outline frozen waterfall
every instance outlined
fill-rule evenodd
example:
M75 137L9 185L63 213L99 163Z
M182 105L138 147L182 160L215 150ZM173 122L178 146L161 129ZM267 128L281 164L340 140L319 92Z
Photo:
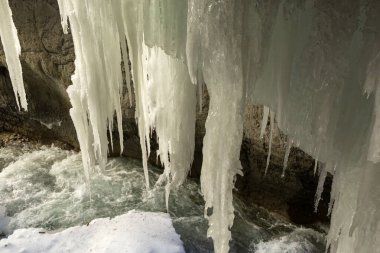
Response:
M122 115L120 97L123 81L121 66L124 59L127 85L131 104L133 89L147 188L149 188L147 161L150 154L150 139L155 131L159 145L158 156L165 169L157 184L166 184L166 197L185 180L193 159L197 91L206 86L210 97L210 105L203 146L203 160L201 180L202 192L206 202L205 214L209 222L208 235L213 238L215 251L219 253L228 253L234 214L232 194L236 174L241 173L239 157L243 131L243 111L247 103L265 105L261 131L263 136L269 117L271 137L275 123L287 135L289 141L284 164L284 168L293 143L315 157L325 165L320 170L320 178L316 195L316 204L320 200L327 172L334 175L330 208L332 217L328 245L333 253L376 252L380 247L380 188L378 182L380 175L380 32L380 5L378 1L356 0L324 1L304 0L298 1L196 0L58 0L64 32L71 31L75 48L75 71L68 92L72 105L70 113L77 132L88 180L93 169L103 169L106 163L109 144L108 139L112 142L112 130L116 114L121 150L123 145ZM0 33L18 105L26 110L26 102L19 59L20 46L7 0L1 0L0 5L1 18ZM129 58L131 65L130 74L127 62ZM267 168L270 161L269 150Z

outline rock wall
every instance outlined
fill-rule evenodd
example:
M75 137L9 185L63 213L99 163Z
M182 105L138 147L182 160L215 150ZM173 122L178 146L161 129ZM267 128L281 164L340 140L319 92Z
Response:
M16 132L29 138L45 143L59 142L63 147L78 149L78 145L73 125L68 113L70 105L66 89L70 84L70 78L75 68L74 63L75 55L71 36L63 34L60 22L58 5L56 0L10 0L15 24L18 30L22 51L21 60L29 107L28 112L19 112L17 109L3 51L0 44L0 131ZM236 184L237 188L236 195L248 202L253 202L281 214L295 222L303 224L308 224L318 220L328 221L325 212L329 194L325 193L320 210L316 215L313 211L314 207L314 195L318 179L313 173L314 159L297 148L292 148L285 177L281 177L287 139L276 126L272 146L272 156L268 172L265 177L264 173L268 151L269 127L263 139L259 138L262 110L260 106L247 105L245 110L244 131L244 138L242 143L241 158L245 177L239 177ZM134 117L134 107L128 104L125 88L122 101L123 107L123 120L125 143L124 155L136 158L141 157L137 128ZM196 146L193 166L190 176L195 178L199 177L202 160L202 142L205 131L204 125L207 117L208 101L207 90L203 95L202 113L198 110L196 126ZM152 152L150 161L156 165L155 153ZM153 136L151 141L153 149L158 148ZM114 147L113 154L118 154L118 148ZM331 179L326 182L327 193ZM113 137L117 138L116 130Z

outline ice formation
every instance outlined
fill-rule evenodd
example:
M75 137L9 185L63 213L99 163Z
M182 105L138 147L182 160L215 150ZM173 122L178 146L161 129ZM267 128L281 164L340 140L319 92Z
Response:
M206 122L206 134L203 141L203 158L201 180L201 187L205 200L205 214L209 220L209 226L208 235L213 239L215 252L223 253L228 252L231 235L230 229L233 223L234 215L234 209L232 203L232 192L236 174L241 173L241 166L239 158L241 142L243 135L242 117L244 105L244 85L242 71L242 57L240 48L241 40L240 36L242 21L236 18L231 10L237 7L237 15L241 15L243 10L234 4L234 0L221 2L197 0L188 1L188 15L187 56L189 71L192 80L195 84L199 72L201 72L210 96L209 115Z
M22 107L26 112L27 108L27 102L22 73L22 69L19 57L21 53L21 48L17 33L16 27L15 27L12 16L12 12L9 6L8 0L2 0L0 3L0 15L1 19L0 26L0 37L3 47L10 77L12 84L14 93L16 98L16 101L19 111Z
M291 150L293 144L293 140L289 139L291 140L288 140L287 147L285 153L283 165L283 169L282 176L283 177L285 176L285 172L288 165L288 161Z
M166 181L168 191L183 182L191 163L194 146L194 128L197 84L200 91L206 85L210 98L210 105L203 148L201 184L206 204L205 212L210 226L208 233L213 239L216 253L227 252L233 218L232 193L235 175L240 172L239 154L242 137L242 114L246 101L265 105L261 134L270 116L270 142L267 166L269 165L275 114L277 126L298 146L328 166L322 172L317 194L317 201L322 191L324 179L328 173L334 174L331 208L333 204L331 229L328 238L331 252L375 252L380 246L376 239L380 234L379 212L380 202L380 189L376 180L380 176L379 165L380 92L378 88L380 77L379 15L380 5L375 1L315 1L311 0L297 1L282 0L273 2L233 0L218 1L214 0L100 1L59 0L64 29L69 18L75 46L76 70L69 92L73 107L71 112L82 148L84 162L90 166L97 160L100 165L104 164L107 152L107 126L112 126L114 110L117 112L120 136L121 117L119 97L121 86L121 59L127 62L125 38L127 38L136 102L136 114L146 175L152 132L156 133L160 145L158 154L166 169L160 181Z
M196 86L191 83L185 60L184 44L186 35L183 31L186 26L186 1L131 1L127 3L121 0L122 19L119 23L124 22L124 32L127 38L132 66L132 75L135 87L136 105L136 117L138 124L145 171L147 166L147 159L150 153L150 138L154 130L158 140L159 148L157 155L165 168L164 173L158 183L167 183L167 200L171 188L176 188L185 180L191 165L193 157L194 147L196 96ZM146 178L147 186L149 187L148 180Z
M109 130L110 138L112 143L112 132L115 112L117 119L121 151L122 153L123 147L122 115L121 110L120 95L122 87L121 57L120 50L120 38L117 20L114 14L114 7L111 2L99 0L92 1L58 0L64 32L68 33L68 19L70 23L70 28L75 48L75 72L72 78L72 84L67 90L72 106L70 112L77 134L82 153L83 161L88 180L90 172L97 164L102 171L106 163L108 150L107 129Z
M143 84L139 84L144 87L144 94L146 94L148 109L147 121L151 130L155 130L157 136L159 147L157 154L165 168L164 174L160 179L158 183L167 182L167 201L168 203L169 191L172 187L176 188L183 183L186 178L192 162L194 150L196 95L196 86L191 83L187 68L184 62L166 54L161 48L157 47L150 48L144 47L146 51L142 53L145 57L143 71L145 79Z

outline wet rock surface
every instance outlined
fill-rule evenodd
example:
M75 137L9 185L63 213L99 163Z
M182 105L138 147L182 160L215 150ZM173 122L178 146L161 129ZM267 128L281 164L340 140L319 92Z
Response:
M9 0L22 49L21 61L28 102L28 112L18 112L7 68L4 54L0 44L0 132L8 132L17 133L25 138L46 144L58 142L62 147L79 150L78 143L75 134L75 130L69 115L70 104L66 89L71 83L70 78L75 69L74 62L75 58L73 43L70 35L64 35L61 26L58 5L56 0ZM309 224L319 221L328 221L326 214L331 176L325 184L325 191L318 213L314 213L314 196L318 180L314 173L314 159L296 147L291 148L287 170L282 178L283 161L287 144L287 139L276 126L273 134L272 153L268 173L264 175L269 143L269 125L263 139L259 139L262 114L262 107L248 104L245 109L244 134L241 151L241 160L243 167L244 176L237 179L236 186L236 193L247 202L253 202L280 214L296 223L303 224ZM125 88L122 100L125 147L123 155L136 158L141 157L138 133L134 115L134 107L127 102L128 95ZM195 178L199 178L202 161L202 143L205 132L204 124L207 117L208 101L207 90L203 94L202 112L198 109L196 128L196 145L193 165L190 176ZM151 152L150 162L157 164L155 152ZM115 147L110 155L118 155L119 147ZM152 148L156 150L157 144L152 135ZM6 140L2 136L0 145L6 145ZM114 138L118 137L115 130Z

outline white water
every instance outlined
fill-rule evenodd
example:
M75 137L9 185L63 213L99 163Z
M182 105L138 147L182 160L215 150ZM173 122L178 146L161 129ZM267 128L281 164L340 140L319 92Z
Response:
M149 192L145 190L144 183L145 179L141 162L122 158L110 158L102 174L94 172L91 178L91 190L86 185L84 172L80 154L51 147L34 148L29 146L9 146L0 150L0 186L0 205L6 213L0 213L0 224L9 223L2 232L8 234L15 230L22 228L41 228L33 231L44 231L48 233L75 226L87 224L97 218L118 216L134 209L142 211L159 212L166 211L165 200L165 187L157 187ZM310 253L322 253L324 246L324 235L310 229L306 230L287 223L277 218L266 211L253 205L247 206L236 198L234 205L237 211L235 224L232 228L231 252L255 252L255 248L263 244L276 245L282 245L281 238L286 238L289 243L295 246L293 253L304 253L302 245L308 245L312 249ZM169 211L175 230L180 236L185 246L186 252L214 252L212 242L206 238L207 222L203 215L204 202L198 185L188 179L181 188L172 192L173 197L169 201ZM160 171L152 166L149 170L151 183L159 178ZM98 230L97 235L107 238L103 232ZM17 246L28 245L25 241Z
M10 77L16 100L19 111L22 107L27 112L27 102L22 73L22 69L19 57L21 53L21 49L20 42L18 38L17 31L13 21L11 8L10 9L8 0L2 0L0 3L0 15L1 19L0 26L0 37L3 47Z

